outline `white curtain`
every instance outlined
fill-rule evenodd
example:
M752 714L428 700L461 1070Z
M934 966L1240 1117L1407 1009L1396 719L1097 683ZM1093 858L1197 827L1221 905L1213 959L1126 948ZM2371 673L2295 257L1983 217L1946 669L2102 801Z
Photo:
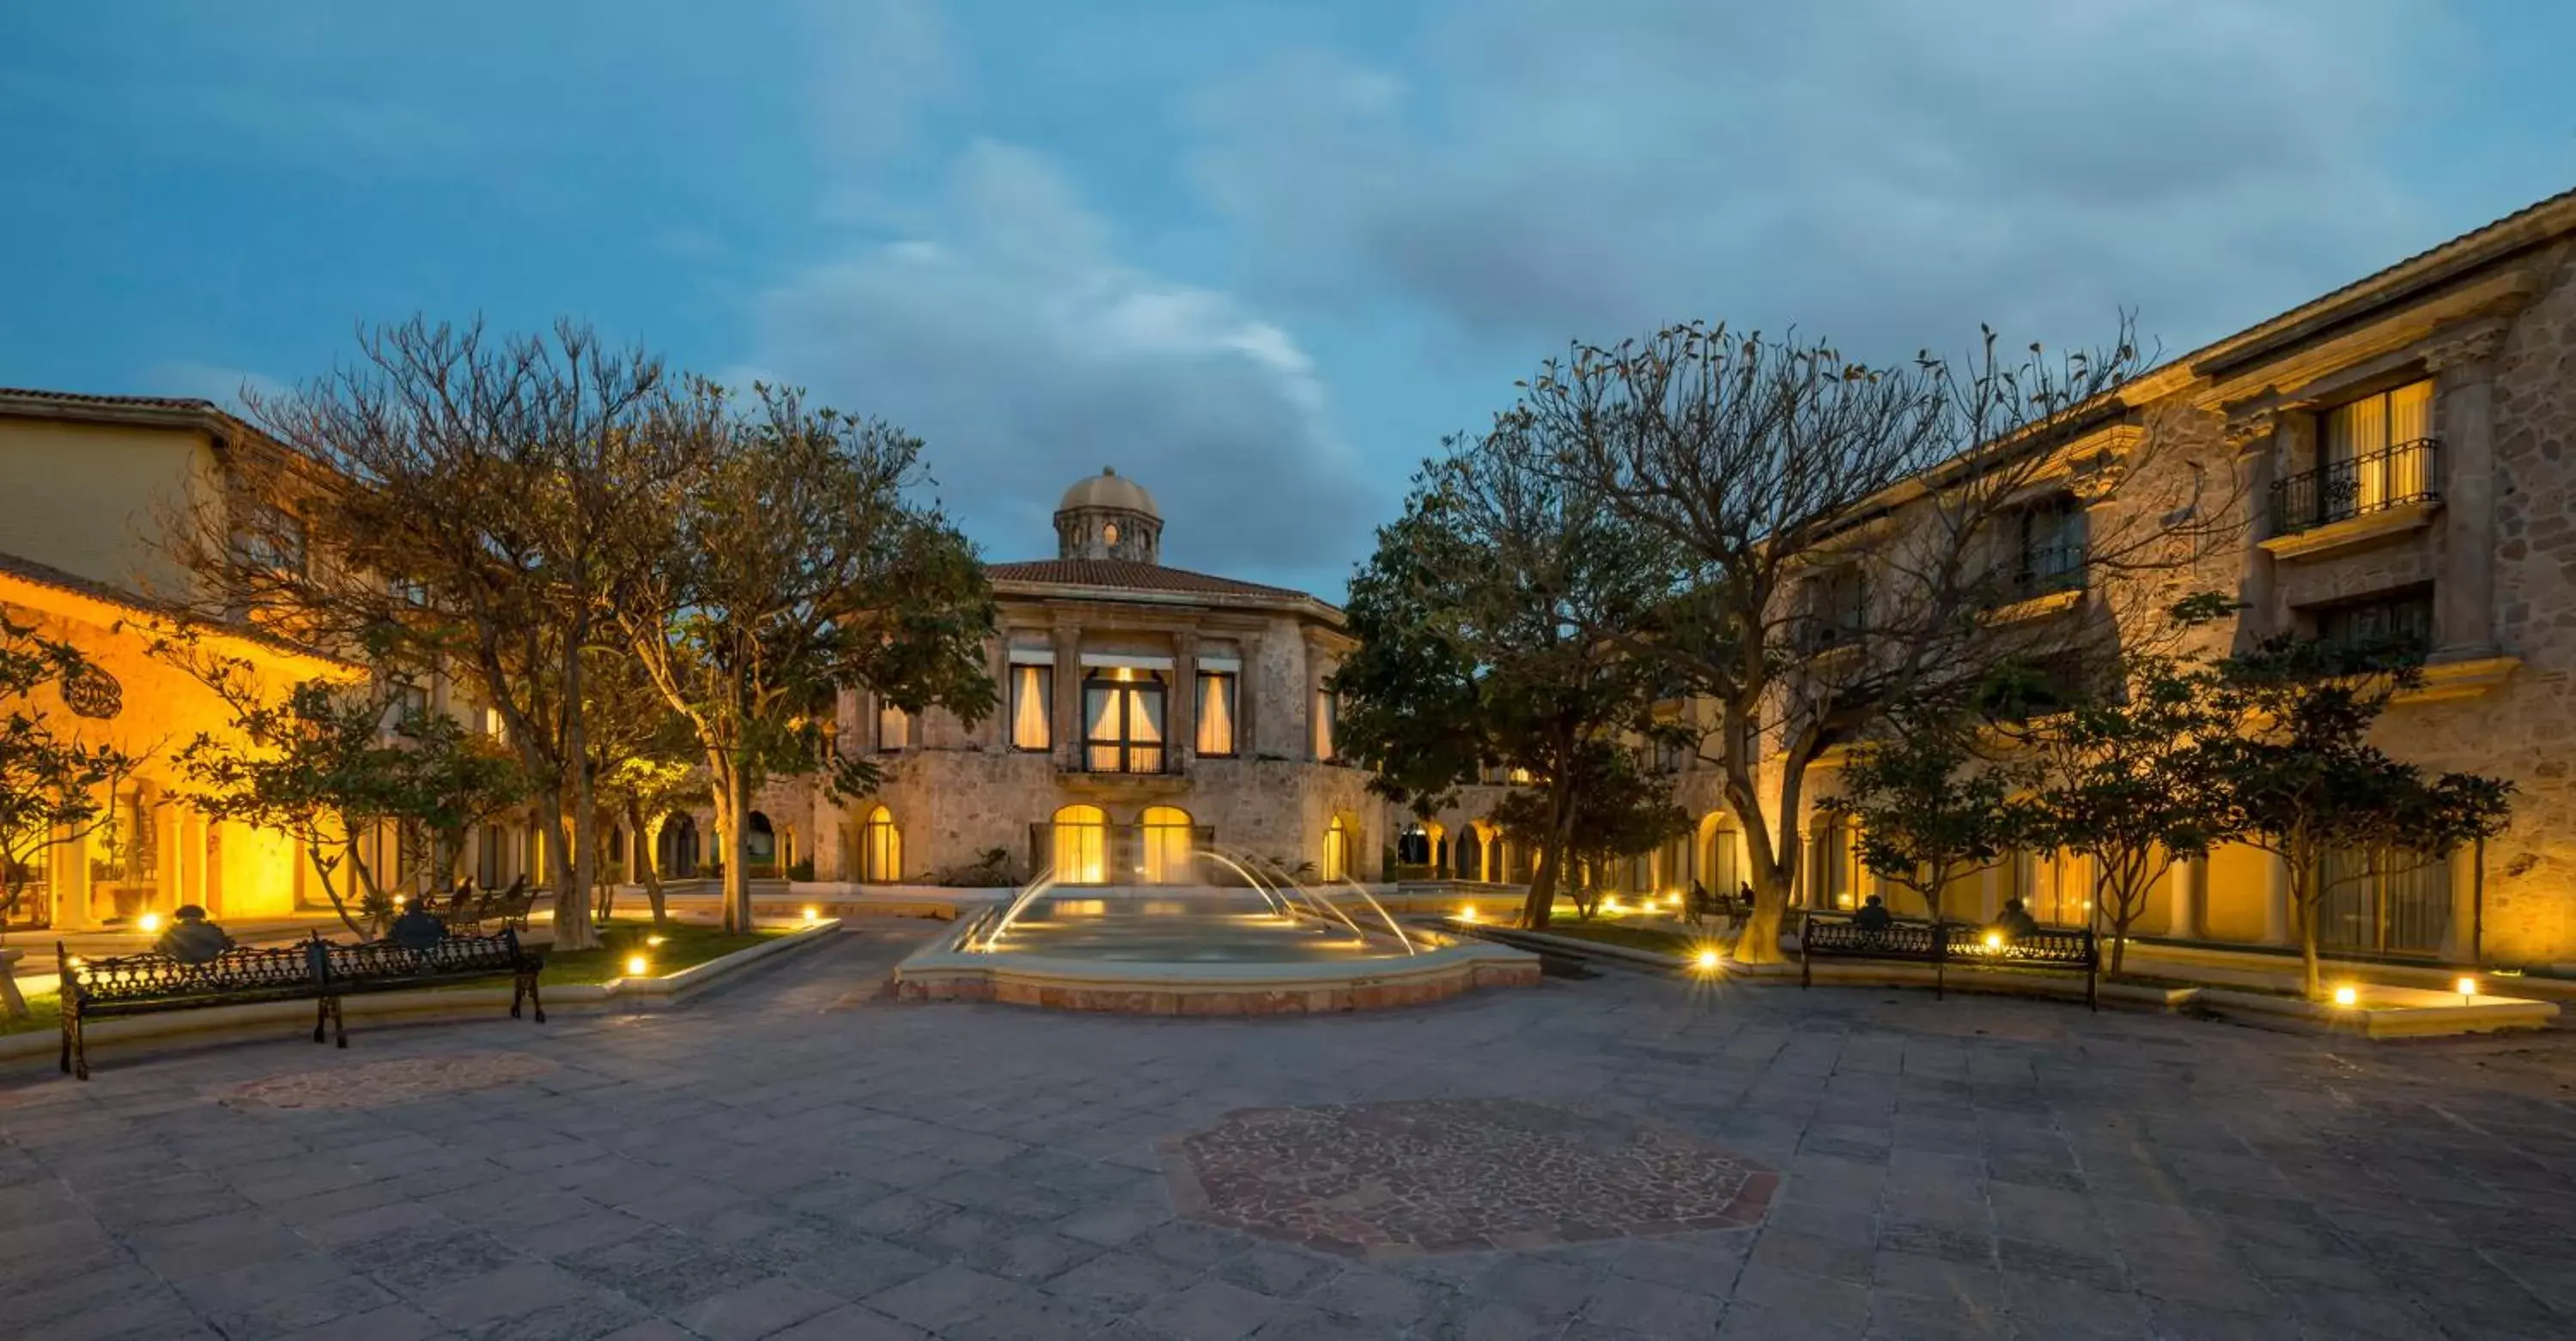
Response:
M1202 673L1198 678L1197 699L1196 751L1202 755L1233 755L1236 751L1232 676Z
M902 708L889 704L880 707L878 727L878 748L884 751L905 750L909 745L909 716Z
M1050 697L1050 671L1047 667L1028 665L1014 668L1014 704L1012 716L1012 745L1021 750L1044 751L1051 747Z
M1121 765L1119 710L1121 694L1116 686L1086 686L1086 739L1093 743L1088 747L1089 767L1098 771L1117 771Z

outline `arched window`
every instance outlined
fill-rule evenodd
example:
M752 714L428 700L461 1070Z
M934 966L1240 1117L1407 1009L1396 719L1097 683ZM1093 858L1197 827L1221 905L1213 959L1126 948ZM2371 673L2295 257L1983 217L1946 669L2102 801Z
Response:
M1321 879L1328 882L1340 882L1351 878L1350 848L1355 834L1338 814L1331 819L1325 832L1321 868Z
M1807 905L1819 908L1846 908L1858 906L1863 880L1854 823L1846 812L1820 810L1811 823Z
M1057 881L1064 884L1105 884L1107 871L1107 822L1105 812L1097 806L1077 804L1063 807L1053 815L1051 865Z
M861 827L861 881L869 883L895 883L901 879L902 845L900 832L889 809L879 804L871 810Z
M743 845L743 859L747 874L773 873L777 860L777 837L771 822L765 814L755 810L748 813Z
M1701 848L1698 881L1711 896L1734 897L1745 882L1745 869L1740 832L1725 811L1713 811L1701 823Z
M1192 816L1176 807L1156 806L1145 809L1142 814L1142 879L1151 884L1177 884L1194 882Z

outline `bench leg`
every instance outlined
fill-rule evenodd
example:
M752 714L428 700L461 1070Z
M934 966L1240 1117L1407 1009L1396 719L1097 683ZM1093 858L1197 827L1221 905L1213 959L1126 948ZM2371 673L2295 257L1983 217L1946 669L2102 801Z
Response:
M528 1001L533 1011L534 1022L538 1024L546 1023L546 1016L542 1003L538 978L533 972L526 976L525 987ZM518 1014L514 1007L514 1017Z
M330 999L326 997L316 998L317 1011L316 1020L312 1035L312 1042L317 1045L324 1043L327 1037L327 1028L330 1016Z
M77 1012L66 1014L68 1033L68 1045L71 1062L71 1070L76 1079L84 1082L90 1079L90 1071L86 1063L84 1022Z
M66 1002L62 1008L58 1028L60 1036L60 1069L63 1074L71 1074L73 1070L73 1029L77 1014L77 1006Z
M344 1005L341 998L335 996L330 999L330 1011L336 1037L336 1048L346 1049L348 1044L345 1023Z

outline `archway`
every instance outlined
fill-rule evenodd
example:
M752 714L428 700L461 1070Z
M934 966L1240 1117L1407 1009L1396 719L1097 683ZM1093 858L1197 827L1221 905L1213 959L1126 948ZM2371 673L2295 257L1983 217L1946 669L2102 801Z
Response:
M1051 867L1059 884L1102 884L1107 878L1107 817L1102 808L1084 803L1061 807L1052 817Z
M686 813L676 813L667 818L661 826L656 843L657 870L666 878L685 879L697 876L700 854L699 837L694 818ZM499 843L495 841L486 846L487 860L493 868L483 881L488 887L498 873L497 859Z
M743 840L743 860L747 876L775 875L777 864L777 835L771 822L764 812L755 810L748 813Z
M865 883L897 883L901 880L902 860L902 836L888 807L881 804L872 808L860 828L860 880Z
M1320 876L1324 882L1338 882L1352 878L1353 864L1352 854L1357 835L1356 826L1349 823L1339 814L1330 819L1324 836Z
M1168 806L1153 806L1145 809L1141 814L1142 878L1147 884L1193 883L1194 879L1192 816L1184 810Z
M1711 812L1700 821L1698 837L1699 861L1697 879L1701 887L1713 896L1734 897L1747 885L1745 860L1741 833L1729 812L1722 809Z

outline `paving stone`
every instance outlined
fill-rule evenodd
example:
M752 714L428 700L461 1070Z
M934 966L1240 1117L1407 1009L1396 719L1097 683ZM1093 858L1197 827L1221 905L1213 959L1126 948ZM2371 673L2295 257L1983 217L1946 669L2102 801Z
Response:
M770 1277L743 1287L697 1301L675 1311L671 1317L691 1334L713 1341L756 1341L800 1322L845 1306L844 1298L779 1277Z

